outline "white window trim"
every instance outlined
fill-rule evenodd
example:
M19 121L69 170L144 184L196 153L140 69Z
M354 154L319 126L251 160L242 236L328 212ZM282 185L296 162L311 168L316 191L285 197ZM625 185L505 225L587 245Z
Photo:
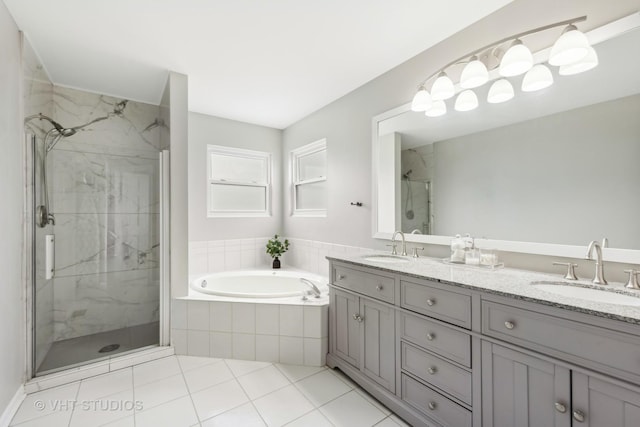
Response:
M291 216L302 217L327 217L327 209L297 209L297 203L296 186L325 181L327 180L327 175L310 179L298 181L299 162L299 158L308 155L316 153L327 149L326 138L307 144L290 152L290 175L291 189L292 197Z
M272 216L272 190L271 186L272 180L272 158L271 153L259 151L214 145L207 145L207 179L206 206L208 218L231 218L254 217L268 217ZM265 188L265 202L266 206L264 211L248 211L244 210L228 211L216 211L211 209L210 191L209 188L211 184L233 185L251 187ZM230 181L222 179L212 179L211 174L211 162L210 157L213 153L217 154L248 158L253 159L264 160L266 164L266 182L252 182Z

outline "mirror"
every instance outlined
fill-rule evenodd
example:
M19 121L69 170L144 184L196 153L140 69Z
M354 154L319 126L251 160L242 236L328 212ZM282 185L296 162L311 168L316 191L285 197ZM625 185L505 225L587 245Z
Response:
M374 193L377 199L374 222L374 238L389 238L393 230L403 230L410 241L447 245L455 234L471 233L481 246L510 251L582 258L588 242L608 237L610 248L605 251L606 260L640 263L640 60L636 55L640 40L639 17L636 13L632 29L616 27L616 36L602 37L604 27L593 31L604 40L593 45L599 56L599 67L574 76L559 76L554 66L554 85L538 92L525 93L520 90L522 76L509 79L517 92L513 100L500 104L487 104L486 99L490 83L475 90L481 105L471 112L458 112L453 109L454 98L446 101L448 113L435 119L411 110L409 103L373 119Z

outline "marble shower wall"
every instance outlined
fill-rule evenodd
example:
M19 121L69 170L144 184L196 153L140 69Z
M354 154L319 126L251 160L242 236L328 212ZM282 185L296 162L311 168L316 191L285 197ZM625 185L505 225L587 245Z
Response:
M53 320L54 306L53 308L54 290L53 280L46 280L44 272L44 243L45 235L54 233L51 225L44 228L27 228L24 251L27 256L26 266L30 266L33 261L31 257L31 245L34 240L36 244L36 266L34 275L30 268L26 268L26 280L29 287L35 291L29 296L35 301L35 310L37 314L32 320L35 324L35 346L34 351L37 366L41 363L49 350L54 340ZM26 38L24 38L22 56L23 78L23 100L25 117L40 113L51 117L53 113L53 86L46 73L39 59ZM34 193L41 194L41 168L35 168L36 176L35 182L31 179L34 169L34 155L39 163L42 158L42 140L46 132L50 127L49 123L37 119L28 121L25 127L26 132L36 135L38 151L33 153L30 146L26 146L25 182L27 187L25 189L26 200L31 200ZM25 224L33 224L33 214L32 209L25 209Z
M51 208L55 216L56 251L53 307L54 311L54 341L158 321L159 315L159 198L158 153L161 147L161 133L165 128L161 121L160 107L71 89L53 86L53 117L65 127L74 127L96 120L72 136L61 140L49 154Z

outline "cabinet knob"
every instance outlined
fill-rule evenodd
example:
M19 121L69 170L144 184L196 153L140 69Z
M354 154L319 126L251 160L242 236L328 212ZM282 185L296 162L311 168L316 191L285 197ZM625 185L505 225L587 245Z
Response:
M515 328L515 323L511 321L505 321L504 324L507 329L512 330Z
M555 408L558 412L563 413L565 413L567 409L565 404L564 404L560 402L556 402L555 404Z
M432 367L428 368L428 373L432 375L436 374L437 372L437 368L435 367Z
M428 306L432 306L435 305L436 301L433 299L427 299L426 303L427 303Z
M338 274L337 277L338 280L342 280L346 278L346 276L341 274Z
M428 408L431 410L435 410L437 407L437 403L432 401L428 403Z
M426 337L428 341L433 341L435 339L435 335L431 333L427 333Z
M382 291L383 289L383 285L379 284L376 286L376 290L378 291Z
M359 322L362 322L363 321L363 317L362 316L358 314L354 314L353 317L353 319Z
M573 417L576 421L580 422L584 422L586 417L585 418L585 414L581 411L579 410L575 410L573 413Z

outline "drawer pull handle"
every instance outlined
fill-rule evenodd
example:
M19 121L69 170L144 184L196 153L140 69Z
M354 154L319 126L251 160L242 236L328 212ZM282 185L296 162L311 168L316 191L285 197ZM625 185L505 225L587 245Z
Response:
M511 321L505 321L505 323L504 324L507 329L512 330L515 328L515 323Z
M437 406L436 402L431 401L431 402L428 403L428 408L433 411L434 410L438 407Z
M581 411L579 410L575 410L573 413L573 417L576 421L580 422L584 422L586 417L585 418L585 414Z
M436 301L433 299L427 299L426 303L427 303L428 306L432 306L435 305Z
M565 413L567 409L565 404L564 404L560 402L556 402L555 404L555 408L558 412L563 413Z
M437 368L435 367L431 367L428 369L428 373L432 375L436 374L437 372Z
M337 277L338 280L342 280L346 278L346 276L341 274L338 274Z
M376 287L377 292L378 291L382 291L384 289L382 285L380 284L379 283Z
M431 333L427 333L426 337L428 341L433 341L435 339L435 335Z
M354 314L353 317L353 319L359 322L362 322L363 321L363 317L362 316L358 314Z

